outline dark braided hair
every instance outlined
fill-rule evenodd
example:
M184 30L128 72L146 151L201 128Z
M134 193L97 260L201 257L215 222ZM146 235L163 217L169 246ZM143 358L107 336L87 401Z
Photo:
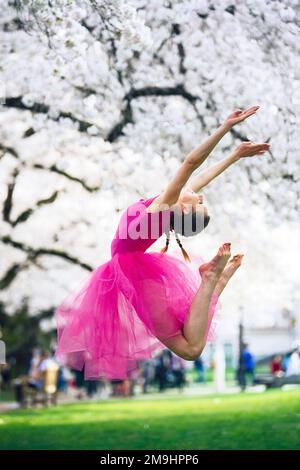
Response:
M166 241L165 248L164 246L161 250L162 253L165 253L168 249L170 241L170 232L169 230L166 234Z
M178 235L180 233L181 235L189 237L195 235L199 233L208 225L210 218L205 209L205 207L203 212L193 211L189 214L177 213L170 211L170 225L165 232L166 236L166 242L165 247L162 248L161 251L163 253L167 252L170 242L170 234L172 230L174 232L176 241L180 248L184 257L185 261L190 262L190 258L188 254L184 248Z
M188 254L185 249L184 249L180 240L177 233L175 231L175 235L176 241L178 244L182 252L183 256L185 260L185 261L190 262L191 262L190 258Z

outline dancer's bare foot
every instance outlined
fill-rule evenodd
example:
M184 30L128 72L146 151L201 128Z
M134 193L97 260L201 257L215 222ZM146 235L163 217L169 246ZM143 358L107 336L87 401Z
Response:
M219 279L215 289L215 293L219 296L222 292L230 279L236 271L241 265L244 254L237 254L230 259L222 273Z
M231 254L230 250L231 246L231 243L224 243L219 249L217 254L210 262L202 264L199 269L200 274L203 282L217 282L224 269Z

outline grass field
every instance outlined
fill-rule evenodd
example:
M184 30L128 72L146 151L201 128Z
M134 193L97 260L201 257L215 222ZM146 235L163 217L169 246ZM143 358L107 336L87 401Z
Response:
M8 412L0 415L0 449L95 449L102 450L125 449L132 450L163 449L167 450L188 449L300 449L300 389L288 391L272 391L256 394L246 394L195 398L183 397L162 398L158 400L110 400L98 402L73 404L44 409L25 410Z

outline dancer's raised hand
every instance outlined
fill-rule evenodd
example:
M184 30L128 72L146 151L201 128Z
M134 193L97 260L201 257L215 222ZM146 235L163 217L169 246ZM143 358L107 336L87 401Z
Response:
M270 144L266 143L258 144L248 141L242 143L235 149L234 153L236 157L240 158L244 157L248 157L256 155L260 155L264 153L270 149Z
M252 115L256 113L259 108L259 106L254 106L245 110L239 109L237 109L230 114L225 120L225 124L229 127L231 127L238 123L243 121Z

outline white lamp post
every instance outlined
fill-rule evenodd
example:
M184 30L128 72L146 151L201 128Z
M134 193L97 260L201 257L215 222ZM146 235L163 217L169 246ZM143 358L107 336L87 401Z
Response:
M214 378L215 389L217 393L220 393L224 391L226 387L225 375L226 369L225 355L224 350L224 346L223 342L219 341L217 341L215 348L215 353L214 355L215 359Z

